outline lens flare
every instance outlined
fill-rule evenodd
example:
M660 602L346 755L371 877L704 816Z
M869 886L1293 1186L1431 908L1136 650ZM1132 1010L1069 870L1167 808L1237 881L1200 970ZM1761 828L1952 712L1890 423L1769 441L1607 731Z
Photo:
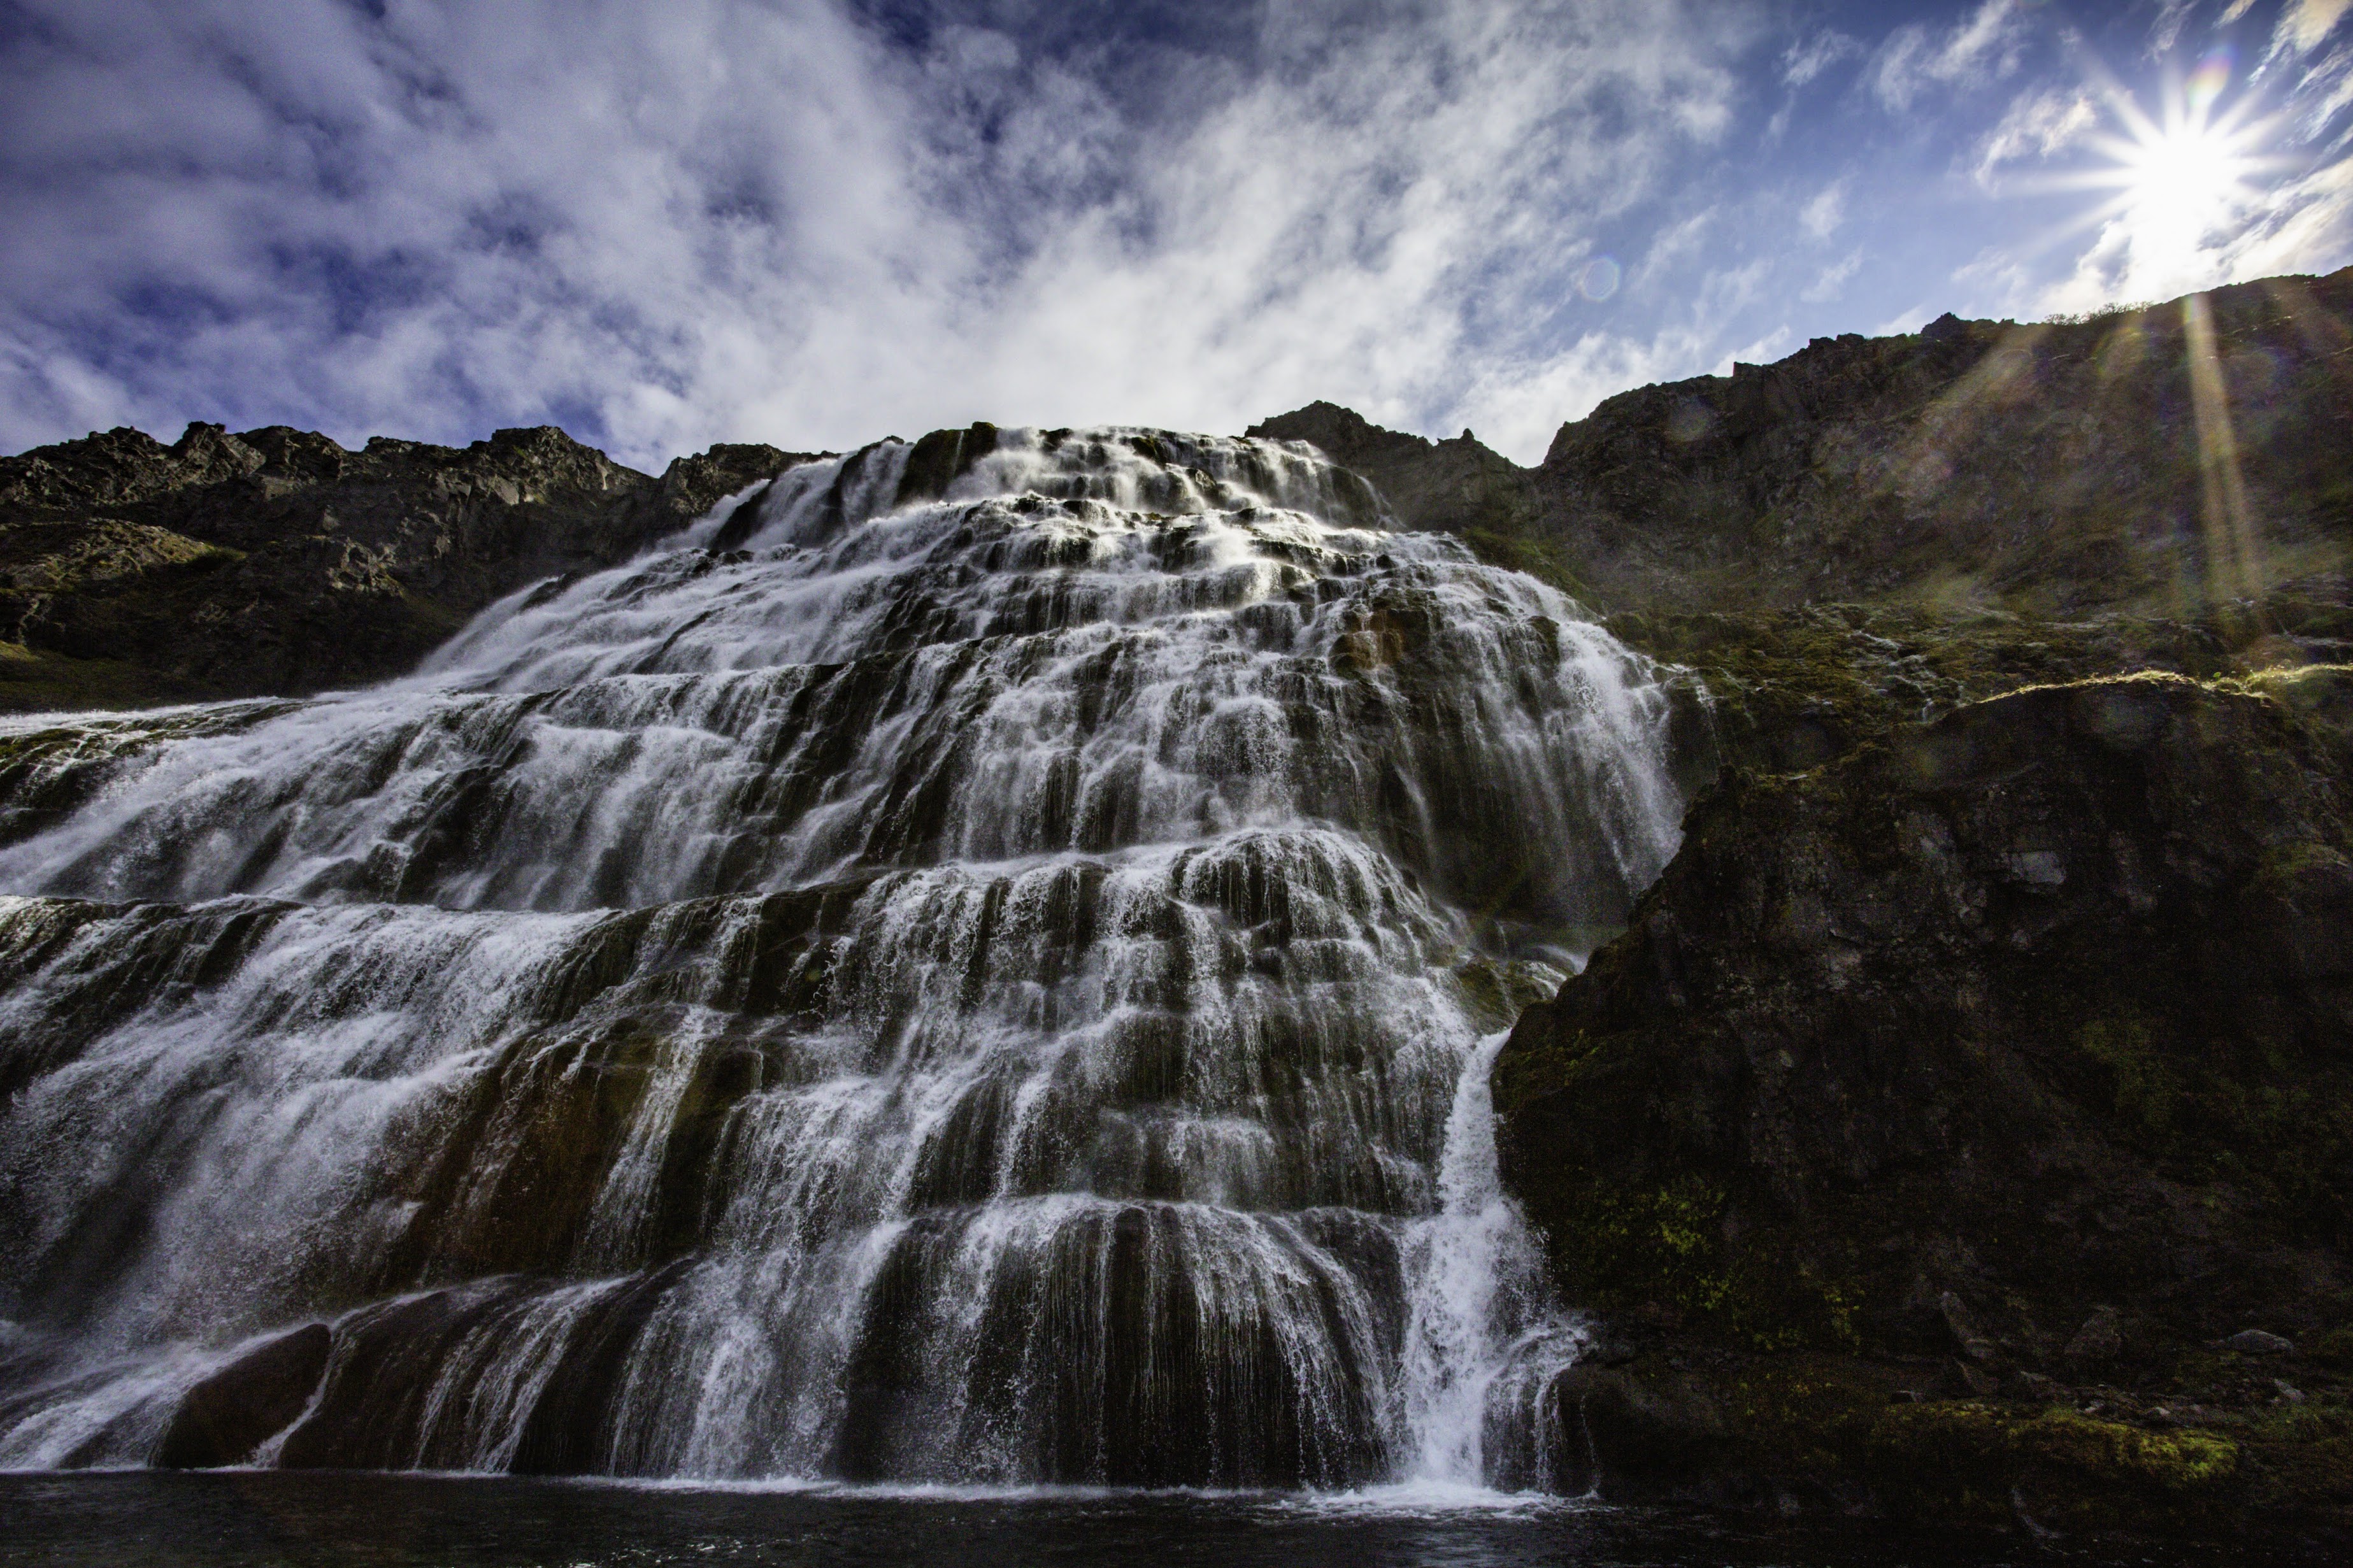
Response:
M2225 45L2206 53L2189 78L2184 92L2185 103L2191 117L2202 122L2209 117L2215 103L2228 86L2233 61L2232 51Z
M1620 285L1621 275L1620 265L1609 256L1599 256L1588 262L1577 275L1577 287L1586 300L1597 302L1607 300L1616 292Z

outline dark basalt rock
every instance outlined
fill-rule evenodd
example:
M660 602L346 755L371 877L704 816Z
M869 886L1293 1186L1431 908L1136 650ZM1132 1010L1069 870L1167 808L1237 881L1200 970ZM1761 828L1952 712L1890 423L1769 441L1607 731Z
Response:
M2006 1511L2008 1492L2113 1525L2158 1495L2177 1522L2262 1507L2309 1508L2348 1479L2327 1414L2272 1416L2314 1388L2341 1415L2341 1378L2289 1354L2345 1319L2353 1292L2353 738L2341 721L2353 683L2343 668L2308 668L2237 682L2148 676L2027 689L1885 734L1826 767L1779 776L1735 768L1692 809L1683 847L1618 941L1517 1026L1495 1068L1504 1173L1544 1230L1563 1289L1654 1350L1611 1384L1562 1390L1563 1473L1600 1477L1604 1493L1771 1499L1800 1480L1828 1505L1847 1487L1924 1517ZM1726 1445L1642 1447L1615 1483L1607 1443L1577 1435L1566 1408L1638 1411L1684 1396L1659 1352L1713 1367L1700 1391L1731 1423ZM2227 1481L2241 1448L2264 1457L2242 1481ZM1775 1359L1804 1350L1817 1361L1802 1376ZM2035 1425L2055 1403L2084 1426ZM2189 1419L2208 1435L2163 1437Z
M304 1410L323 1376L332 1347L332 1332L324 1324L311 1323L266 1342L193 1386L183 1398L152 1462L164 1468L206 1468L245 1463L263 1442L288 1427Z
M1603 1366L1579 1364L1555 1380L1547 1394L1555 1404L1554 1428L1562 1435L1552 1485L1570 1496L1600 1490L1620 1500L1682 1489L1693 1475L1707 1473L1724 1448L1727 1427L1714 1400L1694 1380L1673 1373L1650 1378Z
M997 434L996 426L982 421L962 430L933 431L918 440L910 451L896 495L900 504L942 498L955 479L971 468L976 462L996 449Z
M246 695L293 695L399 675L487 604L534 580L607 567L700 515L727 494L805 458L767 446L727 445L672 463L659 479L619 466L553 427L501 431L464 450L378 437L355 453L318 434L273 427L237 434L197 423L170 447L124 428L0 459L0 710L123 706Z
M1579 1298L1665 1319L1713 1319L1733 1333L1936 1351L1983 1337L2038 1347L2113 1301L2186 1339L2235 1331L2252 1316L2317 1330L2328 1291L2345 1289L2353 1225L2353 858L2348 858L2346 737L2264 690L2147 677L2032 689L1970 707L1810 774L1733 773L1693 809L1683 848L1618 940L1550 1004L1524 1016L1496 1069L1508 1170L1552 1235L1559 1265ZM2314 669L2274 685L2338 687L2344 672Z
M1351 410L1321 401L1252 426L1245 434L1276 440L1304 440L1374 484L1403 526L1410 529L1517 533L1535 529L1543 513L1532 474L1481 444L1468 429L1455 439L1436 441L1373 426Z

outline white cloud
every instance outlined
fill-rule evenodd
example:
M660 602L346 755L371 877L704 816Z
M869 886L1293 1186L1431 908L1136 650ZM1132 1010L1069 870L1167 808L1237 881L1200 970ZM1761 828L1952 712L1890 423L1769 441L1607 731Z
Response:
M1490 447L1526 465L1540 461L1561 422L1583 418L1606 397L1633 386L1700 375L1725 360L1717 344L1742 311L1758 300L1771 263L1761 258L1741 267L1712 268L1700 278L1690 297L1662 329L1647 337L1599 331L1586 333L1556 353L1497 363L1482 369L1461 400L1466 423ZM1662 243L1671 250L1686 247L1713 216L1703 214L1677 226ZM1789 336L1784 327L1770 341L1784 341Z
M1951 273L1951 279L1978 302L1975 308L1980 314L1990 312L2007 317L2041 315L2043 311L2028 308L2035 297L2039 274L2023 260L2001 247L1988 247Z
M2302 54L2317 47L2343 17L2353 0L2288 0L2279 14L2275 28L2274 51L2288 46Z
M1564 350L1542 360L1492 367L1482 373L1464 398L1465 423L1489 447L1529 466L1541 460L1561 423L1584 418L1603 400L1627 388L1706 374L1715 335L1709 325L1679 325L1646 338L1603 331L1586 333Z
M1810 39L1791 44L1780 58L1782 83L1794 89L1806 86L1831 66L1864 52L1861 40L1832 29L1825 29Z
M1722 358L1715 374L1730 374L1738 363L1764 364L1771 363L1787 355L1795 341L1795 334L1784 324L1746 344Z
M2003 166L2031 157L2044 159L2081 140L2099 124L2098 110L2089 91L2077 87L2029 91L2018 97L1979 144L1974 176L1981 185L1991 186Z
M2159 0L2158 15L2150 26L2148 51L2153 58L2162 56L2173 48L2185 25L2196 10L2198 0ZM2219 20L2223 25L2236 18L2227 11ZM2239 0L2234 10L2243 10L2253 0Z
M1825 187L1800 209L1799 216L1802 226L1817 239L1826 239L1840 226L1844 218L1847 183L1841 179Z
M1799 298L1808 303L1825 303L1838 300L1843 293L1846 285L1860 269L1863 257L1863 251L1858 247L1834 265L1823 271L1813 284L1801 291Z
M1918 22L1894 29L1878 51L1871 75L1873 92L1888 109L1900 112L1909 110L1917 97L1931 86L1970 88L1986 85L2016 70L2028 36L2028 25L2019 0L1984 0L1973 13L1942 34Z
M1351 26L1348 6L1272 8L1258 71L1187 56L1166 115L1141 114L1082 68L1036 58L988 29L944 28L920 58L892 48L825 0L675 0L666 5L389 0L380 19L332 0L45 0L0 51L0 184L13 216L0 267L0 444L11 448L121 420L169 433L188 417L316 423L346 441L381 431L447 438L555 418L643 466L718 438L834 446L979 417L1057 424L1121 418L1224 430L1321 395L1397 423L1447 426L1484 403L1472 361L1541 353L1522 338L1556 301L1551 261L1655 190L1676 156L1723 135L1737 89L1729 66L1748 36L1719 9L1562 0L1487 6L1431 0L1387 27Z
M1629 292L1657 292L1685 267L1699 258L1704 241L1722 216L1716 207L1711 205L1689 214L1655 230L1642 256L1630 270Z

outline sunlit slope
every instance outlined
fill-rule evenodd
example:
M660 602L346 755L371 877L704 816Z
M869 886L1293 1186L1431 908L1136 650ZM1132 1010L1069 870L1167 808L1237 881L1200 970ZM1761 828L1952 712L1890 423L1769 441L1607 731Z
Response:
M2319 278L2277 278L2090 320L2023 323L1940 319L1915 334L1820 339L1776 363L1624 393L1560 429L1541 466L1524 470L1464 437L1434 444L1372 427L1345 410L1320 404L1253 427L1261 434L1309 440L1374 480L1410 523L1461 531L1493 556L1552 569L1609 610L1749 610L1818 601L1900 600L1939 608L2073 615L2111 608L2172 615L2342 576L2353 556L2353 268Z

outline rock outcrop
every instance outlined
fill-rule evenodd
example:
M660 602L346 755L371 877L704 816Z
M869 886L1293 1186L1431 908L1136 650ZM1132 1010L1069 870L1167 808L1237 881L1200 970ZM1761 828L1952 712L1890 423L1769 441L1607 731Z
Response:
M290 695L396 676L493 600L534 580L607 566L802 457L763 446L723 446L673 462L659 479L617 465L552 427L502 431L463 450L379 437L354 453L321 436L276 426L237 434L197 423L170 447L127 428L0 459L0 710L130 706L219 697Z
M2030 689L1968 708L1811 773L1732 773L1692 812L1683 849L1620 940L1516 1028L1497 1067L1509 1172L1552 1234L1557 1265L1580 1299L1660 1321L1714 1321L1736 1333L1934 1352L1957 1339L1943 1297L1959 1293L2039 1363L2103 1304L2131 1302L2133 1336L2200 1342L2255 1322L2311 1336L2327 1328L2353 1228L2353 861L2348 827L2353 675L2328 667L2229 688L2151 676Z
M311 1323L266 1341L192 1386L181 1400L157 1449L153 1463L164 1468L209 1468L245 1463L264 1442L290 1426L310 1403L326 1370L332 1344L331 1331L323 1323Z
M1506 1176L1547 1235L1557 1278L1620 1334L1715 1351L1725 1390L1755 1379L1758 1353L1834 1352L1862 1359L1817 1379L1883 1407L1891 1396L2017 1399L1983 1415L1986 1444L2089 1384L2110 1412L2223 1411L2240 1424L2342 1382L2308 1354L2353 1314L2353 669L2313 666L2217 684L2155 675L2031 689L1891 731L1826 766L1790 774L1733 769L1691 811L1683 848L1620 939L1514 1029L1495 1070ZM1674 1478L1694 1487L1725 1479L1713 1458ZM1806 1406L1767 1399L1771 1423ZM1834 1399L1830 1426L1859 1417ZM1630 1469L1655 1489L1657 1462ZM2250 1371L2257 1351L2287 1358Z
M1528 532L1538 525L1544 514L1533 474L1482 445L1469 429L1456 439L1437 441L1374 426L1349 409L1321 401L1252 426L1246 435L1282 440L1305 440L1375 484L1404 527L1454 531L1481 531L1502 535Z

